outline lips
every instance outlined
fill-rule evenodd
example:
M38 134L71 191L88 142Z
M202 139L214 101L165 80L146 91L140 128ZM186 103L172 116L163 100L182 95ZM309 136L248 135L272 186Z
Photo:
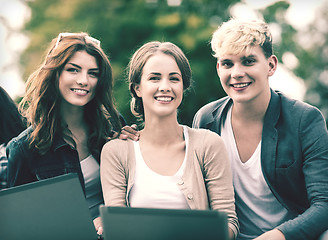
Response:
M78 89L75 88L71 89L71 90L79 95L85 95L89 93L89 91L84 89Z
M165 102L169 102L173 100L173 97L165 96L159 96L154 98L158 101Z
M243 88L247 87L252 83L237 83L235 84L231 84L232 87L237 88Z

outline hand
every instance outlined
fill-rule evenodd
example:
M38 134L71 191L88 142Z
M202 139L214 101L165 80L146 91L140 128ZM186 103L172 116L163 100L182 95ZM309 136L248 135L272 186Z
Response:
M228 228L229 235L229 239L231 240L235 240L235 238L236 238L234 233L232 229L230 228Z
M137 130L137 126L138 125L134 124L130 126L124 126L121 131L121 133L119 137L119 139L124 139L122 140L128 139L135 140L133 141L138 141L139 139L139 132Z
M94 225L98 235L102 235L103 233L103 229L102 224L101 217L98 217L94 219L93 222Z
M253 240L286 240L284 234L280 231L278 229L274 229L264 233L258 237Z

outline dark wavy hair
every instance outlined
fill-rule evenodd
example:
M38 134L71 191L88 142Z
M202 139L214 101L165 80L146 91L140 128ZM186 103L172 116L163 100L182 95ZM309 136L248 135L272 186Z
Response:
M140 84L143 68L149 58L159 52L168 55L172 56L175 60L180 70L182 75L184 91L190 87L191 83L191 78L192 74L189 62L185 55L179 47L174 44L170 42L165 42L153 41L145 44L138 49L133 55L129 63L128 68L128 73L129 89L132 97L131 102L131 111L133 115L137 117L140 122L144 121L144 109L142 99L138 97L134 89L135 86Z
M12 138L17 136L20 133L26 128L26 124L23 118L19 112L16 104L8 94L1 86L0 89L0 116L1 114L0 121L0 144L4 144L6 145Z
M35 147L40 154L44 154L49 150L53 143L55 136L60 136L71 139L70 132L65 127L60 114L61 102L62 98L59 89L59 77L65 65L74 54L79 51L85 51L90 55L95 57L99 70L99 75L95 93L93 98L84 108L84 117L89 129L87 144L90 152L95 156L99 155L102 146L112 134L113 129L120 132L121 126L118 113L113 103L113 97L112 93L113 85L112 69L108 58L101 48L91 40L87 33L75 33L68 36L53 39L50 45L45 59L43 63L28 79L26 89L26 94L19 106L23 111L28 121L33 127L33 131L30 137L30 147Z

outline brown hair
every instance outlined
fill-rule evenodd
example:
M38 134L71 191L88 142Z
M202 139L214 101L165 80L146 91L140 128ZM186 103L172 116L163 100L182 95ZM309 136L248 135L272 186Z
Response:
M134 115L140 119L138 120L144 120L144 110L143 106L142 99L138 97L134 89L136 85L140 84L143 68L146 63L150 57L159 52L172 56L176 61L182 75L184 90L188 89L191 84L191 70L189 62L182 50L174 44L169 42L163 42L153 41L145 44L138 49L133 55L130 61L129 66L129 73L128 77L129 83L129 87L132 98L131 101L131 110Z
M43 63L29 78L27 82L26 93L20 105L21 110L26 107L25 114L28 121L33 127L33 131L30 137L30 146L36 148L41 154L45 154L49 150L53 143L55 136L69 137L61 118L60 111L62 98L59 91L59 77L65 65L74 54L79 51L85 51L89 54L95 57L99 70L99 75L95 93L93 98L84 108L84 117L89 127L88 148L93 155L98 155L104 143L112 133L113 127L116 131L120 131L121 127L116 109L113 102L112 90L113 86L112 69L108 58L99 45L95 44L86 33L75 33L68 36L53 39L49 47L48 53Z

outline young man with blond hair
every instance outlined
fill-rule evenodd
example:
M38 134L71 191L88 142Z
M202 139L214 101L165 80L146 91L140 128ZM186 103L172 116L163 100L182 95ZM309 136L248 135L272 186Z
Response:
M278 240L282 239L317 239L328 227L328 135L325 120L318 109L300 101L290 99L280 92L272 90L269 85L269 77L275 73L278 62L277 57L273 55L272 38L268 25L262 21L243 21L232 19L222 24L214 33L211 42L214 55L217 59L217 72L223 88L228 96L203 106L196 114L193 123L193 127L209 129L221 135L227 147L231 163L236 202L236 209L240 224L240 233L236 239Z

